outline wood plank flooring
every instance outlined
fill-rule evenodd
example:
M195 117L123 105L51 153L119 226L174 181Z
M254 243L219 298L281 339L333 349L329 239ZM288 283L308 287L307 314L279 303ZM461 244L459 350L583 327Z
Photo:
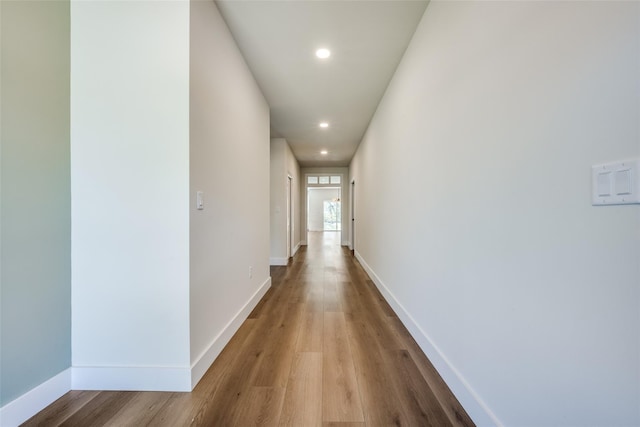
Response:
M288 267L272 267L272 286L191 393L71 391L26 422L25 426L218 426L370 427L385 426L474 426L471 420L372 282L348 250L339 246L340 233L309 233L308 246L300 249Z

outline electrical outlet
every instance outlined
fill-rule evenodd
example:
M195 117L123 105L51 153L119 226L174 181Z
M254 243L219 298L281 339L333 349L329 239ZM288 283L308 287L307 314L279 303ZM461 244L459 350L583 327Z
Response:
M252 278L252 266L250 266L249 269L249 278Z

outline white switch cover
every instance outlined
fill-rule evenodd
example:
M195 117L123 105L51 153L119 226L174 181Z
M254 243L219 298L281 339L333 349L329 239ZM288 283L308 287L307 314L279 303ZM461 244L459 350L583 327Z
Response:
M597 195L601 197L611 196L611 171L598 171L597 178Z
M624 169L626 170L615 171L615 180L614 193L617 195L624 195L631 194L631 173L630 169Z
M592 205L609 205L632 204L640 204L640 159L631 160L597 165L592 166Z
M204 199L203 192L201 191L197 191L196 194L196 208L199 210L203 210L204 208Z

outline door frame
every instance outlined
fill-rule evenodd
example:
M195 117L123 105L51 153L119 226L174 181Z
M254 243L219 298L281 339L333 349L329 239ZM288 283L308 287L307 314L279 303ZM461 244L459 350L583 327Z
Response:
M308 188L315 188L320 187L308 184L308 176L340 176L340 184L327 184L327 186L340 187L340 192L341 202L345 201L343 199L343 197L348 191L347 185L348 179L348 174L343 171L338 172L328 171L305 171L302 175L303 182L300 186L300 193L301 201L300 205L301 209L300 219L301 229L301 245L307 245L308 241ZM345 216L345 207L343 202L341 207L342 214L341 217L341 232L340 243L342 246L343 237L347 231L345 227L348 227L348 220Z
M286 184L286 238L287 242L286 247L286 255L287 259L292 257L293 255L294 224L293 223L293 189L292 191L293 183L293 177L288 174Z
M355 180L352 180L350 184L351 189L350 196L350 215L351 219L350 224L350 247L352 254L355 254L356 242L355 243L356 234L356 230L355 211L356 213L355 204Z

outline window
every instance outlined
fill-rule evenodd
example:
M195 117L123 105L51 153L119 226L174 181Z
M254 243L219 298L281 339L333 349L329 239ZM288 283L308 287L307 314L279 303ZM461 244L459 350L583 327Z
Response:
M338 187L341 186L342 176L338 175L330 175L307 175L307 185L312 186L334 186Z
M325 200L323 203L324 231L341 231L341 204L338 198L333 200Z

